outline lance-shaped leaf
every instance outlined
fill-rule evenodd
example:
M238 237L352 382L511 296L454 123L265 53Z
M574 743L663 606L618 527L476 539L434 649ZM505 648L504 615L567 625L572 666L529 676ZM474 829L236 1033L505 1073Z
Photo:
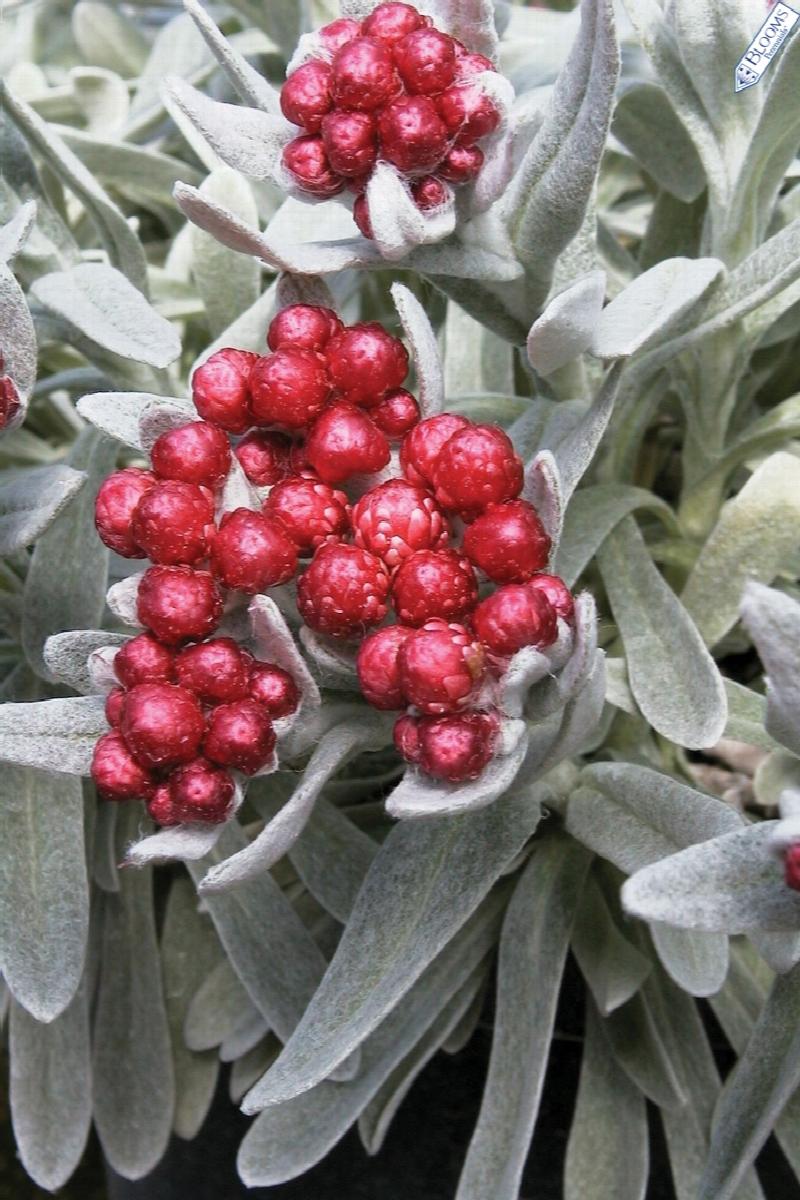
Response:
M21 766L29 766L70 775L88 775L95 743L108 729L104 713L104 702L101 697L91 696L26 703L0 705L0 761Z
M209 871L198 887L202 895L227 890L270 869L290 848L300 834L310 816L317 798L331 777L352 754L368 749L380 749L386 742L387 730L384 722L377 719L362 718L360 722L337 726L323 737L313 754L297 789L276 815L247 847Z
M580 30L569 57L558 78L546 114L501 203L508 215L516 251L526 268L529 303L535 314L548 293L556 260L581 227L594 185L608 130L619 69L619 55L614 28L613 5L607 0L582 0Z
M694 623L654 565L634 520L628 516L617 527L600 550L599 561L614 616L625 644L630 685L642 712L658 732L678 744L692 749L713 746L726 727L727 703L721 676ZM684 669L687 661L692 663L691 674Z
M619 1066L612 1053L594 1005L589 1001L587 1005L585 1037L577 1097L566 1153L564 1187L564 1200L578 1200L589 1195L595 1200L644 1200L647 1185L649 1158L649 1140L644 1096Z
M596 325L591 345L592 353L600 358L609 359L630 356L647 344L657 334L663 336L698 303L725 269L721 260L711 258L701 259L671 258L659 263L642 274L612 300L602 313Z
M63 1186L80 1163L91 1126L91 1077L89 1015L86 987L82 986L66 1009L48 1025L39 1023L22 1007L12 1001L9 1024L10 1102L15 1141L25 1170L39 1187L53 1192Z
M728 940L726 935L722 934L680 929L656 921L650 926L653 942L663 966L672 979L690 996L705 997L716 994L723 985L728 971L729 961Z
M16 388L19 407L6 424L7 429L15 428L24 421L28 400L36 379L37 359L37 345L35 329L22 289L8 267L0 263L0 351L3 357L3 373L9 377Z
M411 768L407 769L403 778L386 800L386 810L390 815L399 819L426 819L447 814L461 814L480 809L494 802L511 787L523 763L528 747L525 722L516 720L504 722L499 735L499 744L494 756L476 780L460 784L451 784L434 780L424 772Z
M526 468L523 497L535 507L555 550L558 546L564 515L565 504L558 465L554 456L549 450L541 450Z
M303 830L289 851L291 862L305 886L323 908L344 925L347 921L368 869L378 850L377 844L336 807L320 798Z
M771 839L778 822L763 822L690 847L636 872L626 883L621 894L627 911L649 921L661 921L681 928L733 934L754 930L778 931L800 929L800 895L785 885L781 864L774 855Z
M224 824L188 823L162 829L135 841L126 848L125 864L139 867L177 860L186 862L202 860L210 853L222 835ZM244 797L242 784L237 780L233 799L226 820L232 820L241 806Z
M123 358L145 363L156 368L164 368L180 355L180 340L173 326L148 303L137 288L119 271L101 263L84 263L64 271L42 276L32 285L31 295L50 312L55 313L98 346Z
M212 1100L219 1068L219 1059L213 1052L197 1053L190 1050L184 1040L183 1028L190 1002L196 990L219 959L219 944L210 921L199 912L196 894L190 879L183 877L173 881L166 907L161 945L161 957L166 1009L171 1041L176 1100L173 1127L179 1137L193 1138L199 1131Z
M141 624L138 619L137 609L138 589L145 572L138 572L120 580L109 588L106 597L106 602L111 612L122 622L133 627L141 628Z
M597 270L577 281L551 300L532 326L527 338L527 352L530 363L540 375L547 377L572 361L589 347L602 309L606 288L606 272Z
M119 894L104 896L102 945L93 1039L94 1120L106 1159L119 1174L128 1179L142 1178L158 1163L168 1144L174 1111L174 1078L155 924L151 872L121 872ZM119 828L120 849L141 818L132 805Z
M218 1048L235 1029L245 1011L258 1012L249 997L247 992L226 957L219 957L219 947L217 957L198 982L190 999L181 1032L188 1048L195 1053ZM194 905L198 908L198 902L193 890Z
M761 463L737 494L723 506L716 524L697 559L685 586L681 599L708 645L714 646L735 624L745 586L750 580L770 584L783 567L796 544L791 535L800 520L800 464L791 453L777 452ZM772 530L769 537L764 536L764 529Z
M452 35L469 46L471 50L483 54L492 59L496 58L498 43L495 21L495 10L491 0L434 0L433 7L438 23Z
M611 129L613 134L633 153L636 159L662 187L688 205L697 198L705 188L705 177L702 164L689 135L677 116L665 89L652 82L636 82L626 88L615 108Z
M44 660L51 677L68 685L82 694L91 694L98 691L89 661L91 655L104 648L115 649L126 640L122 635L100 630L74 630L50 636L44 646Z
M6 264L13 260L23 247L34 224L37 209L36 202L31 200L21 205L8 222L0 227L0 263Z
M677 525L669 507L651 492L645 489L617 483L591 485L574 493L568 506L553 569L569 586L573 586L613 528L626 516L640 508L649 509L663 521L671 531L677 532Z
M800 605L784 593L754 583L747 586L742 604L742 619L753 637L767 674L767 702L766 725L769 732L782 744L796 754L800 755L800 642Z
M80 160L53 131L50 125L24 101L12 95L4 84L0 83L0 104L23 135L42 156L55 173L73 192L81 202L95 225L112 263L141 291L145 291L147 280L145 254L139 241L123 214L111 200Z
M516 1200L539 1105L570 931L590 856L564 838L546 839L534 853L518 882L506 915L500 942L494 1036L488 1074L478 1119L459 1182L456 1200Z
M524 795L510 795L478 812L420 822L402 822L393 828L372 864L330 967L282 1055L249 1097L250 1111L277 1103L304 1092L326 1077L373 1031L467 919L536 827L540 812L540 792L530 788ZM460 880L457 894L452 889L452 878Z
M581 775L581 786L570 795L565 825L572 835L627 874L659 861L685 847L724 834L741 830L741 818L730 806L653 769L630 763L598 763L584 769Z
M89 428L79 434L70 456L70 464L86 473L86 481L71 506L60 515L40 538L35 548L26 580L22 640L28 662L41 676L48 677L43 655L45 643L52 634L75 628L96 628L101 624L106 586L108 551L97 536L93 520L96 494L103 480L115 465L117 449L114 443Z
M240 1175L249 1186L276 1184L297 1176L321 1159L348 1129L401 1062L441 1019L442 1011L468 981L496 938L500 905L491 897L409 991L403 1003L397 1006L364 1045L361 1071L353 1081L335 1085L327 1081L260 1114L242 1144L238 1161ZM246 1110L251 1109L251 1099L258 1089L258 1084L245 1101Z
M325 969L325 959L289 900L270 874L266 872L228 892L211 894L204 898L204 906L210 915L229 960L255 1006L282 1041L289 1038L313 996ZM216 861L221 861L244 848L247 839L236 821L225 826L222 835L212 853ZM205 875L205 867L191 862L188 867L196 886ZM269 955L264 952L264 929L269 929Z
M625 1003L638 991L651 969L650 961L622 934L594 877L591 873L587 878L581 896L571 940L571 947L587 985L601 1014L607 1016Z
M50 1021L62 1013L75 996L83 974L88 930L88 886L85 859L82 789L78 779L60 779L46 772L6 766L2 773L0 819L0 958L6 983L17 1001L38 1021ZM5 719L8 710L29 707L24 705L3 705L0 712Z
M416 371L420 406L423 416L427 417L440 411L444 404L444 376L435 334L424 309L412 292L402 284L396 283L391 286L391 295L401 320L405 334L411 346Z
M207 45L243 102L273 115L280 115L280 99L277 91L231 44L223 35L202 6L194 0L184 0L184 7L194 22Z
M557 674L550 674L528 698L526 714L530 720L539 720L562 707L585 687L596 666L597 640L597 612L594 598L587 591L577 597L575 607L574 633L571 629L569 656Z
M798 1004L800 1000L800 967L795 967L790 973L776 979L744 1052L721 1096L716 1112L709 1157L698 1195L701 1200L733 1200L740 1182L773 1129L785 1106L800 1082L800 1034L797 1023Z
M212 335L217 336L228 328L244 309L254 304L260 295L261 271L257 260L237 254L200 229L192 227L192 274L204 305L209 329ZM258 221L258 210L252 186L241 175L227 167L222 166L210 174L200 187L201 194L220 198L245 221L253 223Z
M228 167L258 181L269 181L281 185L285 182L281 159L283 148L292 136L292 128L283 116L248 107L227 104L211 99L181 79L171 78L167 85L170 98L200 132L219 157Z
M0 555L8 556L31 544L42 534L82 487L87 475L64 465L55 466L30 469L0 485Z
M84 396L78 401L77 408L83 417L101 431L135 449L142 450L140 438L140 421L144 412L151 404L166 404L177 407L185 406L187 420L196 419L196 410L186 401L171 397L167 398L148 393L134 392L101 392Z

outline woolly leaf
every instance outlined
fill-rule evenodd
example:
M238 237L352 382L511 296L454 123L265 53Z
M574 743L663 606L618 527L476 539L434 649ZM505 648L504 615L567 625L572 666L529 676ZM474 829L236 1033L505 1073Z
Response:
M526 468L523 497L536 508L543 525L552 542L554 551L557 551L564 515L565 501L558 464L553 454L548 450L541 450Z
M199 228L192 228L192 272L205 308L210 333L215 336L223 332L235 320L242 310L256 302L260 293L260 270L257 260L240 255L224 246ZM226 167L221 167L210 174L201 186L200 193L224 201L237 216L251 224L258 221L258 212L252 188L240 175Z
M336 953L322 983L279 1059L248 1098L249 1111L287 1100L318 1083L376 1028L470 915L537 826L540 794L531 788L524 795L510 795L480 811L453 817L436 817L424 822L403 822L394 827L372 863ZM457 895L450 884L453 877L460 879Z
M106 647L114 649L120 646L125 640L123 636L102 630L74 630L49 637L44 647L43 657L50 677L67 684L79 693L90 694L96 690L89 665L89 657L96 651Z
M187 1046L192 1052L199 1053L218 1048L235 1029L242 1016L248 1009L257 1012L228 959L218 956L198 982L193 994L190 998L182 1031ZM194 902L196 908L198 903L195 895Z
M119 893L104 896L102 946L93 1038L94 1121L105 1157L117 1173L128 1179L141 1179L158 1163L167 1147L174 1111L174 1078L154 916L151 872L121 872ZM121 848L140 820L134 805L129 808L119 831Z
M564 1188L564 1200L577 1200L590 1194L597 1200L644 1200L647 1184L649 1157L649 1143L646 1108L643 1095L619 1066L612 1053L593 1004L587 1003L585 1038L576 1103L566 1153Z
M337 808L320 797L307 823L289 851L292 864L308 890L327 912L344 924L348 918L370 865L379 847Z
M611 417L619 385L621 368L617 366L610 370L596 397L580 421L561 437L552 439L551 448L558 468L563 509L567 505L578 483L588 468L601 441Z
M651 933L656 950L663 965L670 976L684 991L693 996L706 997L717 993L726 979L729 961L727 936L720 934L678 929L656 922L651 925Z
M800 1037L797 1026L797 1013L800 996L800 967L795 967L793 971L775 981L743 1055L734 1071L718 1105L707 1164L698 1194L701 1200L731 1200L737 1193L737 1186L771 1132L786 1103L795 1091L800 1080Z
M0 706L0 760L20 766L32 766L48 771L80 775L88 775L95 743L108 729L104 713L103 698L92 696L80 698L58 699L33 703L7 704Z
M36 218L37 207L35 201L28 201L20 206L9 221L0 227L0 262L6 264L16 257L24 245L30 233Z
M135 449L141 450L140 433L140 419L147 408L152 404L186 405L187 420L192 419L191 413L196 417L196 412L187 402L174 398L162 398L151 393L131 392L101 392L83 396L78 403L78 411L83 417L101 431Z
M668 93L655 83L637 82L627 88L617 103L610 130L633 154L638 161L660 186L685 203L691 203L701 194L705 186L705 177L703 167L694 145L672 107Z
M697 842L741 829L741 819L735 811L718 799L700 793L667 775L639 765L627 763L598 763L584 769L581 775L581 786L570 795L565 826L573 836L628 874Z
M656 569L633 519L627 516L616 528L600 550L599 561L614 616L625 644L630 684L640 709L658 732L688 749L712 746L723 733L727 715L726 697L719 672L689 615ZM693 663L690 676L684 668L687 662Z
M412 292L402 284L394 283L391 289L391 295L401 320L405 334L411 346L417 377L420 407L424 418L438 412L444 407L444 377L436 337L424 309Z
M203 900L230 961L253 1003L281 1040L288 1040L314 994L326 967L324 958L287 898L268 872L266 872L227 892L209 894ZM226 826L212 853L212 861L220 862L238 852L247 844L243 831L235 820ZM189 863L188 868L196 886L206 873L206 866ZM267 927L270 931L270 955L263 954L263 931Z
M38 1023L22 1006L12 1002L10 1014L10 1105L15 1139L21 1160L27 1172L39 1187L53 1192L64 1185L79 1164L85 1148L91 1124L91 1079L89 1017L86 987L82 986L66 1009L49 1024Z
M452 190L446 185L446 200L442 205L428 212L422 211L414 202L409 189L398 170L391 163L379 161L370 176L365 193L369 211L374 243L385 260L396 261L404 257L416 246L429 242L437 242L453 233L456 225L456 206Z
M48 677L43 654L46 641L53 634L76 628L97 628L102 620L107 581L108 551L100 540L94 527L94 505L97 492L102 482L115 465L117 450L116 445L89 428L79 435L70 455L70 465L85 473L85 483L70 506L55 519L37 542L26 579L22 631L22 641L28 662L42 677Z
M0 485L0 555L8 556L33 543L47 528L85 483L86 475L67 466L57 465L31 469Z
M792 535L800 519L800 464L794 455L780 451L762 462L738 493L724 505L714 528L699 555L681 596L683 604L694 620L707 645L714 646L736 622L745 584L750 580L771 583L795 548L796 540ZM769 538L764 536L765 528L771 531Z
M18 411L7 423L5 428L12 429L21 424L25 417L28 400L36 379L37 359L37 346L35 329L23 291L6 265L0 264L0 340L3 358L3 372L10 377L18 393L19 405Z
M643 868L629 879L622 891L623 902L627 910L648 921L661 921L681 928L733 934L755 929L770 931L795 930L800 926L800 896L785 885L781 865L773 853L771 839L779 822L764 822L690 847L659 862Z
M626 1002L638 991L651 968L651 964L621 932L609 909L601 889L591 873L587 878L580 898L577 916L572 933L571 947L588 987L601 1014L607 1016Z
M50 312L55 313L96 344L118 356L163 369L180 354L180 341L174 328L151 307L136 288L118 270L100 263L84 263L65 272L58 272L40 277L32 286L31 295Z
M139 572L133 575L127 576L110 587L106 597L106 602L111 612L122 622L133 627L141 628L137 613L137 601L139 585L145 572Z
M258 181L273 181L280 186L283 181L281 158L283 147L292 136L292 128L283 116L243 106L230 105L211 99L179 78L171 78L167 84L170 98L200 132L222 161L230 168Z
M569 586L573 586L613 528L626 516L640 508L650 509L672 529L677 527L669 507L652 493L640 488L618 483L604 483L590 486L574 493L568 506L553 569Z
M753 636L767 675L767 694L766 727L775 739L800 756L800 724L797 719L800 708L800 604L778 591L754 583L747 586L742 604L742 616L746 626Z
M569 936L590 856L566 839L552 838L539 845L519 880L505 917L500 941L495 1026L490 1063L479 1116L458 1185L456 1199L516 1200L539 1105Z
M606 276L604 271L595 271L573 284L550 301L529 332L527 342L528 359L538 374L548 377L589 348L602 309L606 288Z
M184 7L195 23L204 40L243 102L274 115L280 115L280 102L278 92L231 44L222 34L201 5L194 0L184 0Z
M0 819L0 952L5 980L16 1000L38 1021L52 1021L72 1002L83 974L88 928L88 889L84 845L82 792L79 780L57 778L49 773L5 765L2 773ZM3 705L0 712L4 721L9 719L9 710L46 707L42 705ZM58 706L70 701L51 701Z
M203 1124L214 1093L218 1072L218 1057L212 1053L197 1053L190 1051L184 1041L183 1028L190 1002L196 990L218 960L219 950L212 926L206 917L200 914L194 889L189 878L179 878L173 881L166 907L161 944L161 958L167 1019L170 1032L176 1099L173 1127L179 1137L194 1138Z

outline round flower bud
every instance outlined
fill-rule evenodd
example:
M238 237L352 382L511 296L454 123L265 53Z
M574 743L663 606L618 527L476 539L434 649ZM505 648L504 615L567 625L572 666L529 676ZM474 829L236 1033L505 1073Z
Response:
M267 343L271 351L282 349L299 349L319 352L323 352L331 338L343 329L343 324L334 311L328 307L298 303L284 308L275 316L270 324L267 337Z
M215 763L252 775L270 763L275 749L276 737L271 720L265 708L254 700L245 699L233 703L220 705L211 712L203 748L205 755Z
M223 586L253 595L291 579L297 568L297 549L278 520L244 508L239 508L224 515L213 543L211 557L212 572Z
M329 544L320 547L306 571L299 577L297 592L298 609L305 623L315 631L335 637L342 637L360 633L370 626L379 624L386 615L389 590L389 577L386 569L378 558L357 547L341 544Z
M282 158L285 167L301 190L321 198L329 198L344 190L344 180L332 170L322 139L318 134L305 134L297 137L284 146Z
M198 412L203 419L231 433L243 433L251 423L249 412L249 376L258 356L250 352L232 348L224 348L209 357L192 375L192 398Z
M493 99L476 83L460 83L449 88L436 98L436 107L450 137L460 146L473 146L476 141L492 133L500 126L501 114Z
M430 172L440 163L448 149L448 133L432 100L426 96L400 96L382 109L378 117L378 128L382 157L394 165L403 172L420 174Z
M149 633L142 633L128 641L119 649L114 657L113 666L115 674L124 688L130 688L142 683L165 683L174 682L174 656L172 651Z
M449 529L445 518L432 496L423 488L402 479L392 479L368 491L354 506L352 518L356 544L381 558L392 571L417 550L437 550L446 546L449 538Z
M528 586L546 596L558 616L568 623L572 623L574 619L574 598L563 580L559 577L546 574L537 574L530 580Z
M203 757L198 757L174 770L169 778L169 789L171 805L170 823L191 823L218 824L224 822L229 816L235 789L233 779L223 768L216 766Z
M418 403L412 394L403 388L396 388L387 392L377 406L370 410L370 416L375 424L388 439L395 440L402 438L420 421L420 411Z
M243 655L239 646L233 639L222 637L191 645L178 652L175 661L176 678L179 685L195 694L203 702L209 704L228 702L244 698L248 694L250 670L249 659Z
M447 153L437 168L440 177L450 183L457 186L472 182L480 172L484 161L484 154L478 146L468 146L455 144Z
M400 464L404 474L410 481L428 487L432 486L434 469L443 446L455 433L471 427L471 423L463 417L450 413L440 413L421 421L404 437L400 450Z
M310 133L318 132L323 118L333 106L331 87L332 70L329 64L317 59L313 59L298 67L287 79L280 91L280 103L282 112L288 121L303 127Z
M442 447L436 460L433 475L434 490L437 499L444 509L457 511L468 516L474 516L492 504L497 504L516 498L522 489L523 479L522 463L506 433L497 427L488 425L476 425L455 433Z
M394 45L395 64L408 91L413 94L434 95L451 86L456 74L456 49L454 39L434 28L421 28L409 33Z
M387 440L364 411L347 403L335 403L325 409L312 426L306 444L306 454L309 463L322 480L330 484L342 483L357 474L369 474L380 470L389 463L390 450Z
M359 37L348 42L336 52L332 64L333 70L332 87L335 103L339 108L357 111L372 111L380 108L399 92L402 86L396 70L390 46L378 39L369 37Z
M147 554L135 540L132 525L133 514L141 499L157 484L157 479L151 472L137 468L127 468L115 472L107 478L99 488L95 503L95 524L98 534L105 545L125 558L144 558Z
M231 461L231 453L229 441L222 429L208 422L196 421L167 432L158 437L151 450L151 460L154 472L161 478L214 489L220 487L227 477Z
M152 775L135 760L121 734L116 730L102 736L95 745L90 774L101 799L116 802L146 798L152 794L155 784Z
M493 756L499 724L495 716L483 713L463 713L451 716L421 718L418 727L418 764L421 770L434 778L451 783L462 783L479 778Z
M399 679L400 690L408 702L424 713L435 715L460 711L475 702L485 674L485 656L483 648L465 626L432 619L403 643L398 655Z
M157 566L147 569L140 583L137 600L137 613L139 621L160 641L171 645L184 641L204 639L217 627L222 615L222 596L211 574L184 566Z
M134 539L154 563L170 565L194 563L208 554L209 526L213 525L213 506L197 485L173 480L168 480L158 483L143 496L133 513L132 530Z
M420 550L404 560L393 581L393 603L399 619L405 624L421 625L435 617L457 621L469 614L477 599L477 582L471 564L455 550Z
M408 34L425 26L426 20L412 5L396 2L386 2L378 5L363 21L362 31L365 36L378 38L390 44L395 44Z
M375 708L388 711L404 708L408 702L402 690L398 657L402 646L415 632L407 626L391 625L374 631L361 644L357 658L357 669L360 687L365 699Z
M377 158L377 124L373 114L366 112L354 112L338 110L327 115L321 125L322 138L332 170L343 176L360 176L371 171Z
M263 706L273 721L290 715L297 710L301 697L297 684L289 672L272 663L253 661L251 668L249 682L249 697Z
M473 616L473 625L478 636L486 648L495 656L508 657L527 645L543 650L557 639L557 622L554 610L545 596L526 585L509 584L500 588L476 606Z
M319 37L326 52L332 56L340 49L359 36L361 32L361 23L353 18L339 18L322 27L319 31Z
M330 395L331 387L323 357L317 353L304 349L282 348L271 355L259 358L251 376L252 413L257 423L265 425L279 425L292 430L304 428L322 411Z
M245 436L235 449L237 459L248 481L258 487L272 486L287 476L290 470L289 461L291 443L287 436L274 431L253 430Z
M205 722L202 710L196 697L184 688L173 685L156 683L137 685L126 693L122 709L120 730L132 754L143 767L153 770L163 769L191 760L198 752L205 730Z
M264 507L265 513L278 519L301 553L309 553L325 542L341 540L350 529L349 506L347 496L319 479L307 476L293 476L272 488Z
M352 325L345 329L330 342L327 353L328 368L331 379L347 401L367 407L373 407L388 390L400 387L408 374L409 364L408 353L400 340L392 336L377 321Z
M533 506L522 500L515 500L490 508L467 527L463 541L463 549L468 558L492 580L498 583L524 583L547 566L551 542Z

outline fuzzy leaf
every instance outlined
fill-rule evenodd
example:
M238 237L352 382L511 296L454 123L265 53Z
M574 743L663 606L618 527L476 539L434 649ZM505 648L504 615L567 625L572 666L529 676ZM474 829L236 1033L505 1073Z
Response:
M125 640L123 636L102 630L74 630L50 636L45 644L43 657L50 677L66 684L82 694L90 694L97 691L89 662L90 655L103 648L117 649Z
M549 290L556 259L580 229L592 193L609 125L619 68L619 55L614 28L613 7L609 0L582 0L580 30L556 83L544 119L500 203L511 219L514 244L527 272L527 287L532 314L539 310Z
M228 892L210 894L204 898L204 903L232 965L256 1007L281 1040L288 1040L310 1001L324 972L325 960L289 901L268 872ZM225 828L212 854L212 861L222 861L245 847L246 839L237 822L231 822ZM197 887L205 873L206 867L191 862L187 867ZM270 954L264 955L263 931L267 927L270 931Z
M793 532L800 521L800 464L794 455L780 451L762 462L738 493L723 506L716 524L698 557L681 596L683 604L694 620L707 645L714 646L735 625L745 585L750 580L771 584L797 544Z
M391 286L391 295L401 320L405 334L411 346L416 371L420 406L424 418L438 412L444 407L444 377L436 337L424 309L412 292L402 284L396 283Z
M571 947L587 985L601 1014L607 1016L629 1000L639 989L650 971L650 963L620 931L601 890L591 874L587 877L580 899L578 913L572 933Z
M726 978L729 962L727 937L722 934L676 929L669 925L655 922L651 926L651 933L655 947L663 966L674 981L691 996L707 997L719 991Z
M36 379L37 361L37 348L36 333L24 294L8 267L0 263L0 338L2 342L3 365L4 371L13 381L17 390L20 403L18 411L5 427L12 430L24 421L28 400Z
M280 101L278 92L231 44L222 34L201 5L194 0L184 0L184 7L194 22L207 45L243 102L273 115L280 115Z
M471 914L535 828L540 814L539 793L531 788L526 794L509 796L478 812L420 822L404 822L394 827L372 863L336 953L322 983L278 1061L248 1097L248 1111L283 1102L317 1084L377 1027ZM454 894L450 880L459 878L458 892Z
M147 59L148 43L136 24L108 5L87 0L78 0L72 13L72 32L83 58L89 62L116 72L125 78L138 76L143 68Z
M235 1029L243 1014L249 1010L257 1013L246 991L227 958L217 956L197 986L190 999L182 1030L182 1035L189 1049L197 1053L218 1048ZM195 895L194 903L197 908L198 903Z
M651 510L671 529L676 529L674 518L668 506L651 492L624 484L614 483L601 483L576 491L573 495L568 506L553 569L569 586L573 586L613 528L626 516L640 508Z
M183 1028L190 1002L196 990L219 958L218 942L210 922L199 912L195 891L189 878L179 878L173 881L166 907L161 944L161 958L167 1019L170 1031L176 1099L173 1127L178 1136L190 1139L196 1136L205 1118L214 1093L219 1068L216 1054L207 1052L199 1054L189 1050L184 1041Z
M16 1145L25 1170L39 1187L54 1192L67 1182L82 1158L91 1125L91 1078L89 1016L86 987L82 986L66 1009L48 1025L39 1023L21 1006L12 1002L10 1014L10 1104Z
M168 1144L174 1109L174 1078L154 916L151 872L121 872L119 894L104 897L102 946L93 1040L94 1121L105 1156L116 1172L127 1179L141 1179L159 1162ZM134 831L140 817L132 807L121 824L120 847Z
M337 920L344 924L348 919L368 869L378 850L378 845L336 807L320 798L303 830L289 851L292 864L303 882L319 904Z
M776 743L764 727L767 711L767 706L764 696L727 678L724 681L728 702L729 715L724 737L759 746L768 750L775 749Z
M36 280L31 289L32 296L49 311L58 315L93 342L114 354L159 368L164 368L180 354L180 341L173 327L153 309L122 273L101 263L85 263L65 271L43 276Z
M125 866L142 867L174 861L194 862L205 858L215 846L222 834L223 824L184 824L162 829L145 836L128 846L125 853ZM241 804L241 790L237 798Z
M580 1200L590 1194L594 1200L644 1200L647 1185L649 1158L649 1143L646 1108L643 1095L619 1066L612 1054L593 1004L587 1003L585 1039L577 1097L566 1153L564 1185L564 1200Z
M97 628L102 622L109 552L97 536L93 519L96 494L102 482L115 465L117 453L115 444L88 428L80 434L70 454L70 464L85 473L85 483L71 505L56 518L38 541L32 557L25 585L22 639L28 663L45 678L49 678L43 655L45 643L52 634L74 629Z
M12 96L5 85L0 82L0 105L23 135L42 156L55 173L73 192L83 205L95 225L112 264L128 278L133 286L141 291L146 289L146 260L141 244L122 213L76 156L30 106L20 99ZM101 264L83 264L97 266Z
M18 254L24 245L30 233L36 218L37 207L35 201L28 201L20 206L9 221L0 227L0 263L7 264Z
M527 352L530 363L538 373L546 378L588 349L601 313L606 290L606 273L598 270L577 281L550 301L542 313L532 326L527 338Z
M406 184L397 169L389 162L378 162L370 176L366 191L374 242L383 258L389 261L399 261L417 246L429 242L438 242L454 232L456 224L456 206L452 190L445 185L447 198L444 204L429 212L424 212L417 207Z
M261 595L253 598L248 609L256 658L276 664L292 675L301 693L303 704L311 708L317 707L321 702L319 690L284 618L274 601L268 597Z
M648 921L662 921L680 928L732 934L755 930L777 931L800 929L800 896L785 885L780 863L773 853L771 838L780 822L763 822L693 846L640 870L627 881L621 894L627 910Z
M523 762L528 748L524 722L510 721L502 732L501 747L477 780L460 784L450 784L434 780L423 772L408 767L402 780L386 799L386 809L390 816L400 819L426 819L445 815L473 812L492 804L511 787Z
M795 754L800 755L800 648L800 605L788 596L780 592L752 582L747 586L742 604L742 618L754 639L767 676L767 693L766 728L771 735Z
M615 366L608 373L597 395L581 420L558 439L554 438L551 447L559 473L562 504L565 509L578 483L587 470L602 439L612 414L620 380L621 367Z
M5 704L0 706L0 760L20 766L33 766L42 770L81 775L88 775L95 743L108 729L104 713L104 701L100 696L58 699L33 703Z
M580 892L590 859L586 852L562 838L545 840L536 850L518 882L507 911L500 941L494 1039L481 1109L456 1192L456 1200L516 1200L531 1137L538 1112L569 936Z
M17 1001L38 1021L51 1021L62 1013L74 998L82 978L88 932L88 888L84 845L82 789L79 780L61 779L49 773L5 765L2 775L2 800L0 810L0 955L5 981ZM3 705L0 712L6 721L10 710L46 707L42 705ZM59 706L70 702L52 701Z
M498 905L490 899L425 971L396 1008L386 1018L364 1045L361 1071L353 1081L335 1085L324 1082L261 1113L242 1142L238 1160L239 1173L247 1186L270 1186L295 1177L320 1160L342 1136L401 1062L440 1020L442 1011L469 979L497 937Z
M101 431L135 449L141 450L140 431L140 419L147 408L152 404L186 405L187 420L193 419L190 414L197 414L188 402L173 398L160 397L151 393L131 392L101 392L83 396L78 403L78 411L83 417Z
M653 564L644 541L633 519L627 516L604 543L598 558L614 616L625 644L631 688L643 714L660 734L689 749L713 746L724 730L727 716L726 696L719 672L688 614ZM687 674L686 663L692 663L691 674Z
M612 133L630 150L636 159L660 186L685 203L692 203L705 188L705 176L701 161L691 140L673 108L666 90L652 82L637 82L626 89L617 104L611 126Z
M224 246L199 228L193 227L192 232L192 272L205 308L209 330L212 336L220 334L235 320L242 310L256 302L260 292L260 270L257 260L240 255ZM224 201L237 216L251 224L258 221L258 211L251 187L238 173L222 166L211 173L200 187L200 194Z
M86 475L67 466L56 465L28 470L0 485L0 555L8 556L33 543L47 528L85 483Z
M564 516L565 502L558 464L553 454L548 450L541 450L526 468L523 497L534 506L553 545L553 551L557 551Z
M795 967L792 972L776 980L743 1055L733 1073L717 1107L708 1161L698 1194L700 1200L733 1200L739 1183L772 1130L783 1109L800 1082L800 1035L797 1024L797 1013L800 1000L800 967Z
M208 97L181 79L173 78L168 81L168 89L171 99L199 131L226 166L250 178L260 181L282 182L281 152L292 135L292 128L282 116L243 106L225 104Z
M618 295L603 311L596 325L591 347L593 355L605 359L627 357L643 347L658 333L661 338L703 297L724 269L724 264L715 258L697 259L675 258L663 261L642 274Z

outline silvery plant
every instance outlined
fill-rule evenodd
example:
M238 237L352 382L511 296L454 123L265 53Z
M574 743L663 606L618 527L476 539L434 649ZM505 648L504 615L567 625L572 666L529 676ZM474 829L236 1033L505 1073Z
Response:
M204 6L41 2L7 5L0 48L0 350L8 403L0 445L0 645L4 669L0 718L0 959L14 1131L24 1167L41 1188L59 1189L79 1165L93 1123L107 1162L123 1177L140 1180L160 1162L171 1136L198 1140L223 1066L232 1102L252 1118L237 1159L246 1186L274 1186L310 1170L355 1126L367 1155L377 1153L414 1080L435 1054L463 1049L484 1017L494 1029L487 1077L455 1200L516 1200L540 1105L568 953L585 1010L582 1063L563 1173L565 1200L642 1200L649 1183L648 1101L661 1121L677 1200L759 1200L755 1159L770 1135L800 1176L800 892L787 885L788 857L800 840L800 186L800 35L788 38L757 85L735 92L734 69L768 14L763 0L584 0L570 13L497 0L428 0L417 7L497 69L480 76L502 115L477 180L426 214L393 164L379 161L366 184L373 238L355 228L351 192L317 200L298 190L283 161L293 129L279 106L284 76L314 56L325 23L371 13L372 0L240 0ZM228 607L224 631L292 673L303 695L298 713L278 728L280 768L240 786L225 824L154 829L143 807L99 801L88 778L116 650L135 630L139 573L97 539L93 497L114 466L143 465L157 436L192 419L190 376L220 346L261 352L270 318L295 301L332 306L348 321L379 320L406 341L422 415L446 411L504 427L525 464L524 489L553 543L553 569L576 593L575 621L549 650L521 649L502 676L499 749L477 780L440 782L403 763L392 746L392 722L360 698L352 649L301 628L290 584ZM261 504L235 462L224 488L226 508ZM710 1049L709 1012L737 1058L725 1080Z

